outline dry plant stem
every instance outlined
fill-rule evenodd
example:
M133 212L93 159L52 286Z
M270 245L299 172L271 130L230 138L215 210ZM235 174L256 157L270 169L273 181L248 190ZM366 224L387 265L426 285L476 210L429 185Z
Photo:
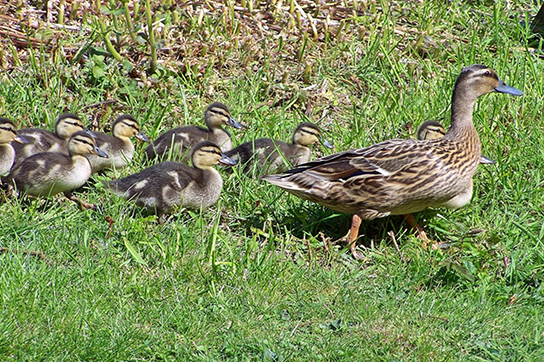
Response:
M146 0L146 13L148 32L148 41L151 49L151 73L155 73L157 60L156 52L154 35L153 30L153 17L151 13L151 9L150 0Z

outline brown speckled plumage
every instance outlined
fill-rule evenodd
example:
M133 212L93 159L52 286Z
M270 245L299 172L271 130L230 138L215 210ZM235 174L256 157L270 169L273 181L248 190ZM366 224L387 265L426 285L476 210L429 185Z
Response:
M300 166L283 174L264 176L265 180L282 188L304 199L316 202L339 212L355 214L362 219L366 219L417 212L429 207L441 207L458 208L469 202L472 192L472 178L480 162L480 140L472 122L473 105L480 96L495 91L521 95L521 91L506 85L500 80L494 70L481 65L473 65L463 69L457 80L453 93L451 127L444 137L437 140L425 141L408 139L400 140L390 140L361 149L343 152L318 159ZM357 236L358 225L350 235L350 242L354 241ZM352 243L352 253L356 244Z

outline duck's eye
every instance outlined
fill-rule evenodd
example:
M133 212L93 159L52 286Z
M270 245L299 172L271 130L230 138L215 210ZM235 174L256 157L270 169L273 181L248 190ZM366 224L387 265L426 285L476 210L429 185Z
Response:
M483 74L486 76L490 76L490 72L488 71L487 71Z

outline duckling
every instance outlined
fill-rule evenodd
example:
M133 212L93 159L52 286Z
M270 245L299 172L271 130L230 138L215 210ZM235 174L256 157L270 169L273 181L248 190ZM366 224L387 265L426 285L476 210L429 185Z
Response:
M17 134L16 128L14 124L11 120L1 117L0 118L0 176L8 173L12 166L15 158L15 152L12 145L11 146L11 141L22 143L29 142L25 138Z
M436 121L430 120L423 123L418 130L417 135L418 140L434 140L442 138L446 133L446 131L442 124ZM482 155L480 161L481 164L494 164L497 162L487 157Z
M188 163L190 158L190 151L192 147L201 141L206 140L213 142L221 147L222 153L232 149L232 143L229 132L222 128L223 124L232 126L239 130L243 126L233 118L228 108L223 103L215 102L208 106L204 113L204 117L207 129L195 126L184 126L167 131L160 136L151 144L146 148L145 153L149 161L158 157L160 160L168 158L184 163Z
M104 158L91 154L86 155L91 165L93 174L108 168L119 169L127 166L133 157L134 151L134 146L130 138L135 137L140 140L146 142L151 142L148 138L140 129L139 124L133 116L127 114L123 114L116 119L112 125L111 136L101 132L95 132L97 146L109 155L109 158Z
M399 139L386 141L364 148L342 152L321 158L299 166L282 174L264 176L265 180L301 198L315 202L341 213L353 213L351 229L347 235L353 257L360 258L355 245L361 221L394 215L406 215L432 207L459 208L468 203L472 195L472 179L480 162L480 141L472 120L473 107L479 97L494 91L518 96L524 93L504 83L493 69L482 65L472 65L463 69L456 81L452 98L451 127L443 138L432 140Z
M89 162L83 155L90 153L97 154L98 156L107 158L109 156L105 152L96 146L95 139L85 131L78 131L71 136L68 142L68 154L57 152L44 152L35 154L23 160L18 164L13 167L10 173L6 178L7 182L28 195L39 197L48 197L63 192L70 198L70 191L78 188L84 184L89 178L91 174L91 166Z
M137 205L146 208L149 213L166 214L172 212L176 205L192 209L206 208L215 203L218 199L222 189L223 182L219 172L212 167L219 163L231 166L236 165L235 161L222 154L220 147L209 141L201 141L193 148L192 157L192 167L176 162L164 162L150 167L140 172L121 179L110 181L106 183L114 193L127 199L135 201Z
M67 144L70 137L76 132L83 130L89 132L90 135L95 135L90 132L77 115L70 113L65 113L59 116L55 124L55 133L39 128L27 128L19 130L18 134L29 141L25 144L14 144L13 146L16 154L14 164L18 164L22 160L27 158L34 154L42 152L67 152Z
M296 127L291 144L268 138L263 138L244 143L233 149L225 152L224 154L243 165L243 172L248 173L251 169L256 162L261 175L280 172L284 171L288 161L293 166L308 162L311 156L310 148L309 147L322 139L321 130L317 125L309 122L303 122ZM334 148L327 140L323 140L323 146L330 148Z

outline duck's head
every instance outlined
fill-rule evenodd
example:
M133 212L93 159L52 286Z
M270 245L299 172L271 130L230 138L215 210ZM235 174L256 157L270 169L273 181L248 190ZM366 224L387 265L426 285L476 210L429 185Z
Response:
M202 141L194 146L192 154L192 163L195 168L204 169L208 169L219 163L224 165L233 166L238 163L222 153L221 149L215 143L208 141Z
M55 132L58 137L65 140L69 139L73 134L79 131L84 131L88 133L92 137L96 138L96 135L89 130L84 124L80 118L76 115L71 113L64 113L58 117L55 126Z
M21 143L28 143L29 141L25 138L23 136L17 135L17 130L14 124L11 120L1 117L0 118L0 144L7 144L11 142L11 141L15 141Z
M442 124L436 121L430 120L423 123L418 130L417 135L418 140L436 140L442 138L446 133L446 131Z
M85 131L78 131L71 136L68 142L68 150L70 155L78 155L93 154L98 156L107 158L108 154L96 146L96 142L94 138Z
M217 128L221 127L223 125L227 125L232 126L238 129L244 128L243 126L233 118L227 106L223 104L218 102L214 102L208 106L204 113L204 117L206 124L210 129Z
M149 143L150 141L146 135L140 130L140 125L133 116L127 114L123 114L118 117L112 124L112 133L115 137L122 138L128 138L135 137L140 140Z
M462 88L465 95L475 99L482 95L496 91L496 92L505 93L517 96L523 95L522 91L516 88L509 86L497 76L496 71L484 65L476 64L464 68L456 81L455 88Z
M322 137L322 132L320 128L316 125L312 123L308 122L304 122L299 124L294 133L292 143L295 144L307 147L312 145L318 142L322 142L325 147L329 148L333 148L333 145L328 141Z

